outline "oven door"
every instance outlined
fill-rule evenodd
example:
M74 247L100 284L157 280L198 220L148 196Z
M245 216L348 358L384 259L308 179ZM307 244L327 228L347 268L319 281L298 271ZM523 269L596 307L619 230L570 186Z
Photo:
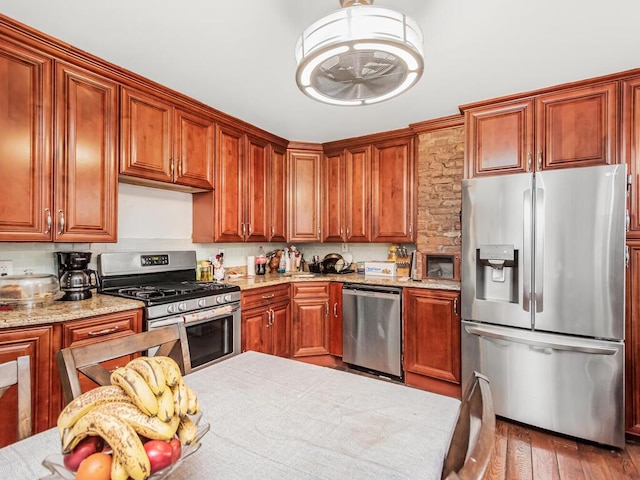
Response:
M227 305L203 310L180 316L148 321L148 330L171 324L184 322L189 346L192 371L217 362L240 353L240 303L233 303ZM154 353L151 349L149 355Z

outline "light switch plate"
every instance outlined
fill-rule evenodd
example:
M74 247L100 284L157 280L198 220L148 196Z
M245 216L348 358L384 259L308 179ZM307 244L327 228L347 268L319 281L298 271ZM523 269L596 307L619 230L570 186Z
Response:
M13 261L11 260L0 260L0 276L12 275L13 273Z
M342 243L342 246L341 251L344 252L348 252L348 244L346 243Z

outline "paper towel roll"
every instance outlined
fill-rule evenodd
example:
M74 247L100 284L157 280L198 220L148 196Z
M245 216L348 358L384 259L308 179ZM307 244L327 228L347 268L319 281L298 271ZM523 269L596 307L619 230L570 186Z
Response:
M253 256L248 256L247 259L247 277L251 278L255 276L255 257Z

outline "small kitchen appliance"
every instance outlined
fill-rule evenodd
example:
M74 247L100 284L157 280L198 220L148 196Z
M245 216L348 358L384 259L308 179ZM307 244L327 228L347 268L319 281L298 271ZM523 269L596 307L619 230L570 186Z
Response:
M149 330L176 323L185 323L191 359L192 370L211 364L240 353L240 288L236 285L196 280L196 270L197 264L195 251L165 251L161 252L117 252L103 253L98 256L98 276L100 280L99 293L138 300L144 303L144 329Z
M60 289L65 293L61 299L62 301L72 301L83 300L91 298L92 294L91 290L97 286L96 271L87 268L91 258L91 252L55 252L57 260L58 276L60 284Z

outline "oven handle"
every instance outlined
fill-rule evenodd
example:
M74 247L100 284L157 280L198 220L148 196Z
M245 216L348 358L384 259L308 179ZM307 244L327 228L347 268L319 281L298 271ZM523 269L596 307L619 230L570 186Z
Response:
M234 303L221 306L219 306L188 314L183 315L183 320L187 325L204 322L234 314L240 310L240 303Z
M183 317L171 317L171 318L159 320L155 320L148 322L148 328L149 330L175 324L181 323L185 322Z

